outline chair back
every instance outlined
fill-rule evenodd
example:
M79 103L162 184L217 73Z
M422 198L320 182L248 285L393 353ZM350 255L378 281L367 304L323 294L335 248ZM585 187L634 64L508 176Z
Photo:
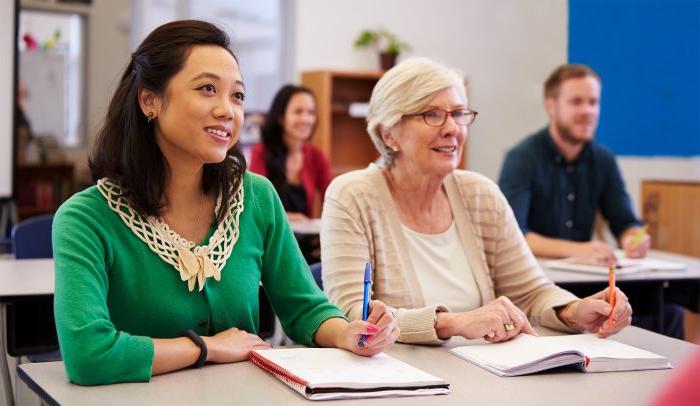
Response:
M313 264L312 263L309 267L313 277L316 283L322 291L323 290L322 271L322 265L321 261Z
M35 360L44 361L60 360L60 355L57 350L58 344L53 313L53 295L42 295L35 297L18 299L6 305L6 324L7 352L13 356L28 356L33 363ZM53 258L51 238L53 214L47 214L28 219L15 225L11 232L11 244L16 259L30 259Z
M11 237L12 249L16 259L22 259L53 258L51 236L52 228L53 214L45 214L22 221L14 226L11 233Z

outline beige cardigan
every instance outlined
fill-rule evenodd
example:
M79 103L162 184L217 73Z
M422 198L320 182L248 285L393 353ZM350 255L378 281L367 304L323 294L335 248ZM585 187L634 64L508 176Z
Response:
M399 309L397 317L401 333L399 341L410 343L431 343L439 342L434 326L436 311L448 311L444 306L425 306L423 294L410 258L398 214L385 179L379 167L371 164L368 168L347 173L335 179L328 188L324 203L321 239L324 290L330 299L351 319L361 319L364 264L370 260L373 270L372 298ZM577 300L576 296L556 286L546 278L522 236L510 207L497 186L484 176L473 172L458 170L446 177L443 184L452 209L455 223L484 305L502 295L512 300L515 305L525 312L533 323L557 329L570 331L556 316L553 308Z

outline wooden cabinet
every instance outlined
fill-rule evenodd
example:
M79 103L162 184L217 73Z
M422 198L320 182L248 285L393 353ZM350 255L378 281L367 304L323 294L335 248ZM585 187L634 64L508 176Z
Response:
M19 164L16 169L16 191L17 213L20 220L42 214L55 212L60 205L75 192L74 168L72 163L48 163L44 164Z
M696 257L700 257L700 182L648 181L642 181L642 215L644 220L648 225L652 243L652 248Z
M315 93L317 100L318 121L316 131L311 141L328 155L332 163L334 174L336 175L356 169L360 169L377 159L379 155L368 135L366 128L366 122L364 117L351 117L349 113L349 106L353 103L368 103L373 89L382 74L380 71L310 71L302 73L302 84L310 89Z

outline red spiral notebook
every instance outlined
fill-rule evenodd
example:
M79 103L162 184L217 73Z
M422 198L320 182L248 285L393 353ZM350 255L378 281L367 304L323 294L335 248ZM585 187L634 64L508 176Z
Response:
M323 400L349 398L449 394L449 384L443 380L385 354L379 354L372 357L362 357L343 350L332 348L294 348L288 349L254 350L249 353L249 361L274 376L305 397L312 400Z

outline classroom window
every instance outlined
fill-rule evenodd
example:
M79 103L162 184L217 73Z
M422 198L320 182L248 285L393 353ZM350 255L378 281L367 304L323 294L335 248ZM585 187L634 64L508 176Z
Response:
M83 82L85 53L84 38L85 23L82 15L76 14L27 10L20 10L18 38L19 56L18 75L26 91L24 102L24 109L33 133L40 142L49 148L53 145L57 147L76 147L85 143L84 86Z

